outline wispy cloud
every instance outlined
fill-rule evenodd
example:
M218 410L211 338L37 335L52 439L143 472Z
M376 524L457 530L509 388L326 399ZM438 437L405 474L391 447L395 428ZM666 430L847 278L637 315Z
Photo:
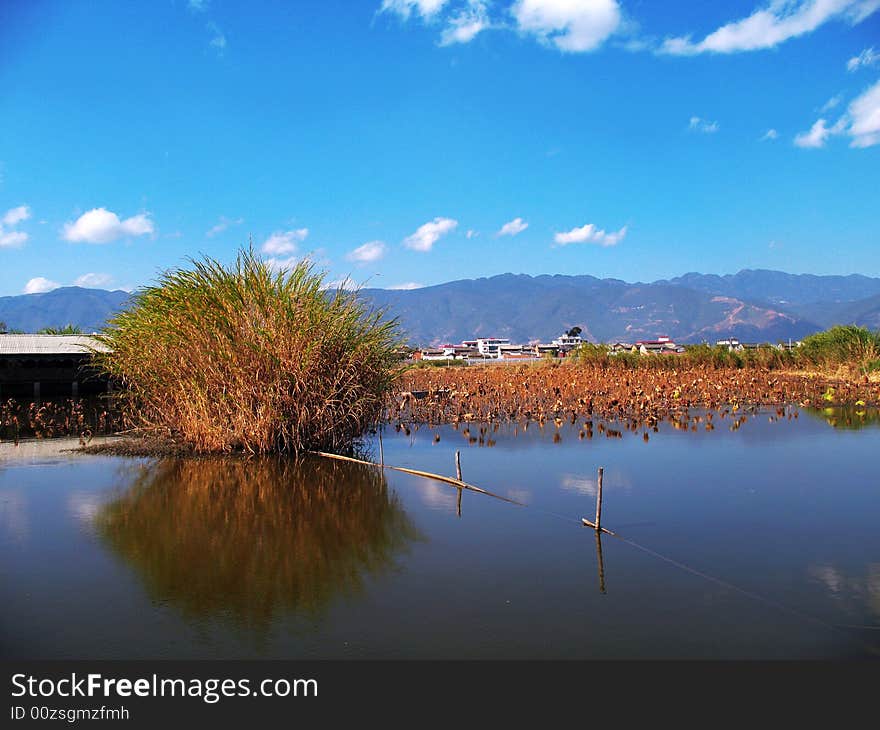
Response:
M113 278L110 274L91 272L82 275L76 278L73 283L74 286L86 288L105 288L112 283Z
M351 277L346 276L346 277L325 282L321 288L325 290L340 289L351 291L358 289L359 287L358 283L354 281Z
M774 128L770 128L760 137L760 141L770 141L775 140L779 137L777 130Z
M490 23L487 10L487 3L483 0L470 0L465 7L460 10L458 14L450 18L441 35L440 44L444 46L460 43L468 43L480 33L490 27Z
M880 63L880 53L875 52L873 46L864 50L858 55L848 60L846 65L848 72L854 72L862 68L870 67Z
M58 288L62 285L43 277L35 277L29 280L28 280L23 289L23 294L30 294L45 293Z
M394 13L407 20L414 11L423 18L432 18L447 4L448 0L383 0L380 11Z
M555 244L561 246L578 243L591 243L606 247L615 246L626 237L627 229L626 225L616 232L609 233L602 229L597 228L594 224L587 224L578 228L574 228L567 232L559 232L555 234L554 239Z
M880 144L880 81L878 81L850 103L845 113L831 126L825 118L818 119L809 130L796 135L793 142L796 146L804 148L823 148L832 136L844 135L850 138L850 148L865 148Z
M587 52L597 49L612 35L620 30L623 24L622 12L617 0L515 0L491 18L489 10L491 4L489 0L383 0L379 12L393 14L405 21L415 18L428 25L438 25L442 27L439 43L443 46L467 43L487 29L508 29L533 38L546 45L564 52Z
M298 249L298 244L305 240L309 233L308 227L294 230L273 232L261 245L261 251L272 256L283 256L295 253Z
M435 243L441 238L456 228L459 222L450 218L437 217L432 221L428 222L419 227L416 231L405 239L403 243L406 247L416 251L427 252L431 251Z
M209 45L216 50L219 55L222 55L226 49L227 43L226 37L222 30L212 21L207 23L207 29L211 35L211 40L209 41Z
M384 257L387 252L387 246L383 241L375 240L363 244L347 254L345 259L362 264L371 263L379 260Z
M231 227L240 225L244 222L244 218L231 219L221 216L217 223L208 230L205 235L210 238L211 238L225 231Z
M880 9L880 0L772 0L766 5L756 10L748 17L723 25L700 41L693 41L690 35L666 38L658 51L675 55L694 55L702 53L732 53L772 48L790 39L810 33L829 21L839 20L855 25Z
M407 282L388 287L388 289L393 290L413 290L417 289L424 288L425 284L414 282Z
M692 131L708 134L716 133L720 128L718 121L710 121L697 116L692 116L689 121L688 129Z
M504 236L515 236L527 229L529 224L519 217L517 217L503 225L495 235L499 237Z
M69 242L82 242L96 244L103 244L110 243L123 238L130 238L153 234L155 229L149 213L144 213L122 220L113 212L102 207L93 209L83 214L75 221L66 223L62 230L62 237Z
M190 11L197 13L205 12L208 8L210 4L210 0L188 0L187 4Z
M833 109L837 107L840 103L842 99L842 95L838 94L828 99L818 111L820 114L824 114Z

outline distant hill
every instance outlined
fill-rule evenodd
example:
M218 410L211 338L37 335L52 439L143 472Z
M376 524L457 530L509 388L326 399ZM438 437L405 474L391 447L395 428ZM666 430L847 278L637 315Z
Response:
M795 275L777 271L744 269L736 274L722 276L691 273L666 281L655 281L714 294L779 305L798 305L816 303L832 303L851 302L880 295L880 279L856 274L844 276Z
M411 343L425 345L459 341L480 336L508 337L516 342L547 341L573 326L580 326L590 341L632 341L668 335L682 342L710 341L730 336L746 341L774 341L797 339L834 324L857 324L880 330L880 279L858 275L846 276L794 275L776 271L744 270L734 275L719 276L694 273L646 284L582 275L546 275L536 276L504 274L487 278L460 280L414 290L363 289L360 294L377 307L387 307L391 315L398 316ZM109 317L127 304L128 292L66 287L43 294L0 297L0 318L9 328L33 331L49 326L75 325L88 332L100 329Z
M506 274L484 279L457 281L425 288L405 291L368 289L361 293L377 306L387 308L400 319L412 342L421 344L455 342L471 337L490 336L507 337L514 341L549 340L576 324L583 329L584 336L593 341L636 340L668 335L683 342L714 341L720 337L735 336L745 340L773 341L802 337L821 328L814 323L775 307L754 304L732 296L722 296L668 284L631 284L618 280L581 276L530 276Z
M33 332L46 327L62 327L69 324L79 327L85 332L97 331L102 328L109 316L123 308L129 297L129 293L121 290L111 291L78 287L62 287L46 293L0 297L0 321L4 322L9 329Z

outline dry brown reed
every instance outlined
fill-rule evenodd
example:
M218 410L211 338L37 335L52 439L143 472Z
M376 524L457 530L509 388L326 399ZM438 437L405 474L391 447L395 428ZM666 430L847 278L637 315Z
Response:
M385 319L383 311L369 311L354 291L323 289L323 278L307 261L277 272L247 249L228 268L211 259L190 262L193 266L164 273L156 284L137 292L133 305L115 317L99 339L109 351L95 354L99 363L121 387L119 396L131 426L150 436L186 444L196 452L297 452L314 449L344 451L375 420L398 373L394 349L397 344L396 322Z

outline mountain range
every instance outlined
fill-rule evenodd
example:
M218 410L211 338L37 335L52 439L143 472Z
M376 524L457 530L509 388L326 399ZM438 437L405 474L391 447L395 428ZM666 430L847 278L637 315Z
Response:
M880 330L880 279L860 275L838 276L797 275L765 270L743 270L735 274L722 276L694 273L649 283L629 283L616 279L601 279L587 275L526 275L504 274L487 278L459 280L413 290L362 289L359 294L373 306L384 308L399 320L410 344L429 345L487 336L506 337L515 342L546 341L577 325L591 341L633 341L667 335L681 342L713 341L725 337L736 337L744 341L780 341L797 339L835 324L856 324ZM124 307L130 296L127 292L65 287L47 293L0 297L0 319L11 329L33 331L48 326L76 325L85 331L97 331L111 314Z

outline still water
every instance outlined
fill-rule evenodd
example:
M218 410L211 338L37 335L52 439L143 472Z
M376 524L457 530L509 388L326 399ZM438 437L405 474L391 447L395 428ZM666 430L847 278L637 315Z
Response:
M384 430L385 463L455 475L454 452L460 449L464 479L520 504L454 488L433 480L313 457L298 463L275 459L225 460L141 459L70 454L50 445L0 446L0 651L4 658L880 658L880 429L874 419L830 412L787 420L762 412L735 429L681 431L664 424L645 442L640 434L580 439L578 425L489 428L479 443L479 426ZM579 523L595 513L596 470L605 467L603 524L626 540L603 536L599 554L595 533Z

